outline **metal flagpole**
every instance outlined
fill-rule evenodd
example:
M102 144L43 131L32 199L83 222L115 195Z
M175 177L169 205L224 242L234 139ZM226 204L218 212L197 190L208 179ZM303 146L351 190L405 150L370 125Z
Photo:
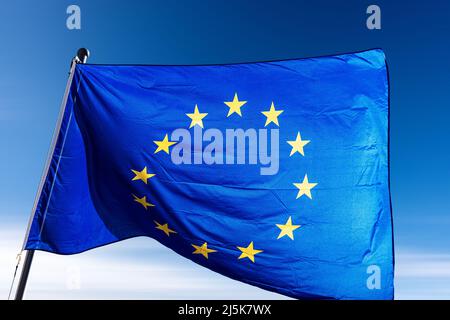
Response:
M70 68L69 75L60 109L58 120L54 131L51 145L48 154L46 163L43 172L37 194L36 195L32 211L28 225L22 249L23 252L28 239L31 226L38 202L40 198L44 183L47 176L58 137L61 126L64 113L74 73L75 67L77 63L86 63L89 56L89 52L86 48L81 48L77 51L77 55L72 59ZM22 300L26 286L34 254L34 250L27 250L23 266L20 277L15 296L15 300Z

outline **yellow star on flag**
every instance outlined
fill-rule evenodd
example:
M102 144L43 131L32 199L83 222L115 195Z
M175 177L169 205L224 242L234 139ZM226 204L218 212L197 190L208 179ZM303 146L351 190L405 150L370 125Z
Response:
M147 210L148 207L154 207L155 205L148 202L147 201L146 196L144 196L141 198L140 198L133 194L132 196L134 197L134 201L140 204Z
M297 135L296 140L292 141L287 141L288 144L292 146L292 151L291 149L290 156L291 156L297 152L299 152L303 157L304 155L304 149L303 151L304 146L308 144L311 141L309 140L302 140L300 133L298 131Z
M201 120L209 114L207 113L200 113L197 105L195 105L194 112L195 113L186 113L187 116L191 119L191 123L189 127L190 128L191 128L196 125L199 125L202 129L203 127L203 120Z
M241 107L248 102L246 101L239 101L237 93L235 93L233 100L233 101L228 102L224 102L229 108L229 110L227 116L228 117L234 113L236 113L240 116L242 117L241 111Z
M213 252L217 252L217 250L210 249L207 247L207 243L206 241L203 245L199 246L192 244L192 245L195 249L196 250L192 253L195 254L199 254L203 255L207 260L208 258L208 254Z
M297 187L299 190L296 199L300 198L302 195L306 195L308 198L312 199L311 190L313 188L318 184L316 183L309 183L306 173L302 183L293 183L295 187Z
M168 140L168 134L166 134L163 140L159 141L152 141L158 146L154 153L156 154L157 153L161 151L163 151L169 154L169 147L175 144L176 144L176 142L172 142Z
M279 235L277 239L279 239L287 235L290 239L294 240L294 238L293 231L299 228L301 226L299 225L293 225L292 222L291 216L290 216L285 224L276 224L277 227L281 230Z
M154 174L149 174L147 171L147 167L145 166L142 171L139 171L131 169L131 170L135 175L135 177L133 177L132 181L138 180L142 180L145 184L147 184L147 180L152 177L156 175Z
M254 249L253 245L253 241L247 246L249 247L236 247L242 252L241 255L237 258L240 259L247 258L251 260L254 264L255 260L254 256L259 253L263 252L263 250L260 250Z
M163 224L161 224L156 221L154 221L157 226L155 228L160 230L164 232L167 236L170 236L171 233L177 233L177 232L169 228L168 224L167 223Z
M272 122L279 126L278 117L284 110L276 110L273 101L272 103L269 111L262 111L262 114L266 116L267 118L265 123L265 127L266 126Z

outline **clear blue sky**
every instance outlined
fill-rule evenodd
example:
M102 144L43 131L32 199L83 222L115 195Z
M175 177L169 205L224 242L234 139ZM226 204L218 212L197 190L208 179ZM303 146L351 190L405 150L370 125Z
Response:
M450 258L450 124L450 40L450 2L442 1L283 1L173 1L49 1L21 1L3 2L0 14L0 244L0 273L0 287L2 298L14 263L12 253L18 250L38 184L63 93L70 60L78 48L84 46L91 50L90 63L190 64L239 62L307 57L360 50L377 47L384 48L389 64L391 89L391 188L394 214L395 242L399 274L397 286L398 297L450 297ZM153 259L142 258L143 250L155 251L158 262L179 265L183 272L196 272L201 277L203 270L165 250L148 238L114 245L112 249L98 249L99 258L107 252L115 264L126 259L128 265L145 262L152 264ZM380 5L382 13L382 30L367 30L365 10L370 3ZM81 7L81 30L67 30L66 25L66 7L74 3ZM242 285L243 298L262 297L265 293ZM216 280L226 288L237 286L205 270L205 276ZM188 282L186 290L196 297L208 297L206 289L191 288ZM55 297L47 292L33 293L33 277L40 278L35 270L30 285L30 296L35 297ZM103 298L107 293L85 290L85 296ZM158 297L158 288L153 288L151 294L134 297ZM186 297L179 287L180 295L165 296L162 292L161 297ZM134 284L131 279L128 288L132 297ZM85 285L97 280L86 277ZM85 255L94 258L95 250ZM125 297L111 295L111 289L106 297ZM56 285L47 290L58 291ZM67 259L57 256L47 259ZM58 294L70 294L61 289ZM228 297L222 292L216 297ZM139 246L142 250L130 250Z

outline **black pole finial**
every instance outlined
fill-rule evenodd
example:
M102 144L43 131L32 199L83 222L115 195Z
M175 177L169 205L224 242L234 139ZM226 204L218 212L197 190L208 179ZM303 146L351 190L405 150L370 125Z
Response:
M90 54L89 50L85 48L80 48L77 52L77 56L76 56L80 64L81 63L86 63L88 58Z

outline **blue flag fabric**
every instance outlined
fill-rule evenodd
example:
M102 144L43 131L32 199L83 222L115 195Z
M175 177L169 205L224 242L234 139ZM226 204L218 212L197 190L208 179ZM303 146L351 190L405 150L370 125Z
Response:
M194 262L227 276L259 287L293 297L307 299L393 299L393 250L389 182L388 143L388 79L384 53L377 49L357 53L315 58L258 63L187 66L77 65L50 166L32 222L26 248L62 254L73 254L135 236L149 236Z

